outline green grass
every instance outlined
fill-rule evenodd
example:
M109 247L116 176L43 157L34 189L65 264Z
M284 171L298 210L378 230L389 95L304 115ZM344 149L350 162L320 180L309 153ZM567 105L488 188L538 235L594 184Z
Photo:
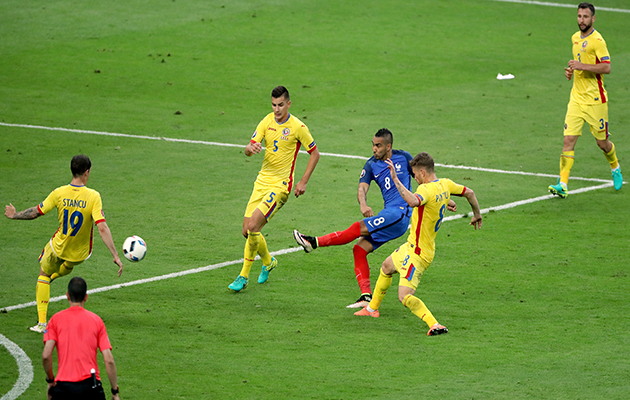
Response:
M570 35L577 31L574 9L485 1L414 2L200 1L21 2L6 0L0 4L0 122L240 144L245 145L260 119L269 112L269 92L280 83L292 91L292 112L308 124L321 152L369 156L371 135L383 126L394 131L395 148L432 153L438 163L548 174L557 174L563 120L571 86L561 70L570 56ZM358 296L350 245L278 256L279 265L265 285L255 283L260 263L255 263L248 289L234 295L226 287L240 271L239 263L211 271L91 295L86 307L104 318L114 349L123 399L277 399L413 399L438 396L450 399L568 399L625 398L628 392L630 311L627 250L630 241L627 191L607 188L485 214L482 231L474 231L462 218L444 223L438 236L436 258L419 285L418 295L450 331L448 335L428 339L425 324L398 303L395 282L382 305L380 319L357 318L343 307ZM127 263L120 279L107 249L97 236L92 257L76 270L92 289L243 258L242 215L263 157L246 158L239 148L0 126L0 202L24 209L41 202L52 189L70 182L69 159L78 152L90 155L94 166L88 185L101 193L107 220L119 248L127 235L140 235L148 242L149 254L140 264ZM272 252L293 247L292 228L317 235L345 228L361 217L355 192L363 160L322 156L304 196L290 200L263 231ZM54 215L31 221L0 220L0 308L33 301L38 255L58 225ZM629 14L598 11L596 27L608 41L613 68L605 79L610 99L610 125L622 167L627 166L630 90ZM483 209L544 195L553 178L442 168L437 173L474 188ZM34 306L0 315L0 333L21 347L33 361L35 379L21 398L45 398L41 337L25 330L37 320ZM573 176L610 180L606 162L587 130L578 144ZM9 391L19 375L12 355L0 346L0 396ZM369 256L374 285L380 264L405 239L398 239ZM51 296L64 295L67 277L51 285ZM374 184L368 202L377 210L383 205ZM629 8L623 0L596 3L596 7ZM50 315L67 307L64 301L50 304ZM571 180L570 190L598 184ZM301 154L297 168L298 180L308 159ZM511 81L496 81L498 72L517 76ZM468 205L459 200L459 212L468 212Z

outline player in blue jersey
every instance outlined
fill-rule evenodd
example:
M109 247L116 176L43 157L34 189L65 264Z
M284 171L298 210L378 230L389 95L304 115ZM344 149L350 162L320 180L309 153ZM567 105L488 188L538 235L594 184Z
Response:
M354 261L356 278L362 294L357 300L346 308L362 308L368 304L372 296L369 268L367 260L367 254L371 253L387 242L401 236L407 231L412 211L400 195L392 180L391 175L385 160L391 159L396 169L397 175L402 183L411 191L410 185L413 175L409 162L412 158L411 154L402 150L392 150L393 134L387 129L380 129L375 135L372 141L373 156L367 161L361 173L357 197L362 215L366 218L354 223L346 230L330 233L320 237L315 237L303 235L295 229L293 233L296 241L308 253L318 247L323 247L347 244L354 240L360 238L353 248ZM367 194L371 181L375 181L381 190L384 202L384 208L376 216L367 202ZM455 210L454 201L449 209Z

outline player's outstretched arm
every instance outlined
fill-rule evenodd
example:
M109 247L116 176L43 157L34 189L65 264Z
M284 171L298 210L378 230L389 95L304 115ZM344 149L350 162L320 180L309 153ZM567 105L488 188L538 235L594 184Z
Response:
M404 186L397 176L394 165L390 158L384 161L387 163L390 174L395 185L402 198L406 201L409 206L414 207L419 207L420 203L419 199L410 191Z
M367 203L367 193L369 190L370 185L364 182L360 182L358 188L357 199L360 205L360 209L363 216L367 218L374 216L373 210Z
M37 218L41 215L38 210L36 206L20 212L16 212L16 208L11 204L5 206L5 211L4 215L9 219L24 220L31 220Z
M482 224L482 218L480 209L478 201L475 194L473 190L467 187L465 192L463 195L468 201L471 206L473 212L473 216L471 219L470 225L474 226L476 229L480 229Z
M309 180L320 158L320 154L317 148L316 148L311 151L309 160L305 171L303 175L301 180L296 184L294 191L295 197L299 197L301 195L305 193L306 187Z
M97 225L100 235L103 241L110 251L113 257L113 262L119 267L118 276L120 277L123 271L123 265L120 259L117 251L114 244L112 234L107 224L104 220Z

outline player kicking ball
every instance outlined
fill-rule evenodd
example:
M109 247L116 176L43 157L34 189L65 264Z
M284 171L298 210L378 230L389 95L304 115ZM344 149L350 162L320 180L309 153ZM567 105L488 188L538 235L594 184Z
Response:
M354 264L355 273L361 294L357 300L346 307L348 308L361 308L366 306L372 298L370 278L370 271L367 259L368 254L377 250L380 246L405 234L408 228L411 214L411 210L394 186L385 160L391 160L395 168L399 179L406 188L410 190L413 173L409 164L412 159L412 155L404 150L392 150L393 140L393 133L389 130L384 128L377 131L372 140L372 147L373 155L365 164L360 176L357 198L362 214L365 218L352 224L349 228L343 231L334 232L318 237L304 235L296 230L293 231L294 239L308 253L319 247L343 245L359 239L353 248ZM372 209L367 203L367 193L373 180L380 188L383 199L384 207L376 216ZM452 201L451 211L456 211L456 205Z
M379 317L379 307L392 281L393 274L399 273L399 301L429 326L428 336L440 335L448 332L447 328L439 323L423 302L414 295L422 275L432 262L435 251L435 238L443 220L451 195L465 197L471 206L473 214L470 224L476 229L482 226L482 218L477 198L471 189L455 183L449 179L438 179L435 173L433 158L425 151L415 156L410 163L415 179L419 185L414 194L401 183L397 176L394 165L390 160L386 160L394 184L402 197L413 210L411 218L411 228L407 242L394 251L383 263L374 291L372 299L367 306L354 314L360 316Z

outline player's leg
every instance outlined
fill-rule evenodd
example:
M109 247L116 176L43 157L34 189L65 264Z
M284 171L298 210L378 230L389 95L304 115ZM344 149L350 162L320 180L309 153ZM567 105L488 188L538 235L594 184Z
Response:
M83 262L74 262L64 261L59 268L59 271L52 274L50 278L51 278L51 282L58 278L69 274L73 271L74 267L82 263Z
M423 272L428 268L429 264L416 256L410 258L405 265L400 268L399 301L415 315L424 321L429 327L428 335L431 336L447 333L448 329L442 325L441 326L422 300L414 295Z
M388 208L381 210L377 216L364 219L363 221L369 234L361 237L353 249L356 276L361 292L361 297L354 303L348 306L348 308L357 308L366 302L370 302L371 287L369 266L367 262L367 254L378 249L382 245L403 235L407 231L409 223L409 217L407 217L407 210L401 210L398 208Z
M568 182L571 170L574 163L575 154L574 147L581 133L584 122L585 122L583 112L580 106L574 102L570 102L567 108L567 113L565 117L563 149L560 159L560 177L557 183L548 187L549 191L553 194L565 199L568 194Z
M250 217L246 217L247 221L247 238L244 250L244 261L239 275L233 283L228 286L231 289L238 292L247 286L249 274L260 244L261 230L266 223L264 216L259 209L255 209Z
M36 301L38 316L38 324L30 328L31 331L43 333L46 327L47 321L47 314L50 297L50 291L51 275L58 273L59 268L63 261L57 257L52 250L49 242L45 247L39 259L40 265L40 270L38 276L36 287Z
M354 266L355 274L361 293L359 299L353 303L347 306L347 308L362 308L368 305L372 298L371 284L370 279L370 271L367 259L367 255L374 250L372 243L364 237L361 237L358 242L353 248Z
M394 263L394 259L402 250L403 245L385 260L380 270L380 274L375 286L373 297L369 304L361 310L355 313L355 315L362 316L367 316L378 317L379 315L378 309L392 282L392 275L397 272Z
M294 230L294 238L298 244L304 248L305 252L309 253L318 247L324 247L342 245L349 243L363 235L368 235L369 233L363 221L357 221L345 230L333 232L319 237L315 237L302 234L296 230Z
M287 192L285 188L275 188L264 196L264 201L259 205L257 210L263 215L263 219L258 218L258 224L250 225L250 230L260 231L265 224L279 211L288 200L289 193ZM257 252L263 263L258 279L258 283L262 284L268 280L269 274L277 266L278 262L270 253L264 236L262 234L259 236Z
M599 147L603 151L606 158L610 165L615 189L620 190L623 184L623 178L621 173L614 143L609 140L608 121L608 106L606 102L605 104L590 106L587 121L589 123L591 132L595 138Z

